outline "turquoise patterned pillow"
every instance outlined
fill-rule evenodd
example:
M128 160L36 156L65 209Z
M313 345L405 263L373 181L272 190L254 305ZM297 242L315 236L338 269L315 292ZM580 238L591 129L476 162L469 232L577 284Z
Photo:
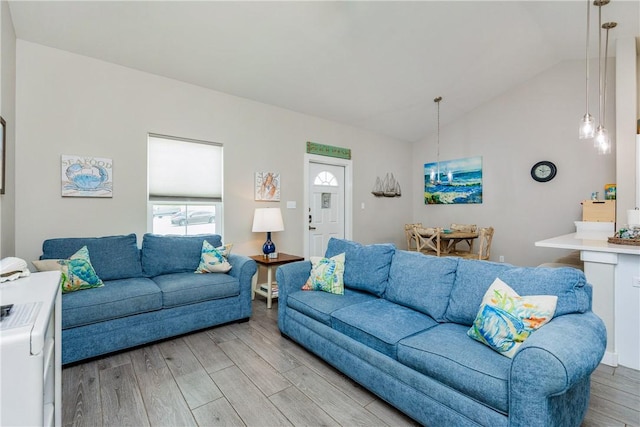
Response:
M61 282L62 293L65 293L85 289L100 287L104 285L102 281L97 275L90 261L89 252L86 245L79 250L67 260L60 260L62 281Z
M309 278L301 290L314 290L327 292L340 295L344 294L344 282L343 280L345 264L345 253L341 253L331 258L315 257L310 257L312 268Z
M206 240L204 240L202 246L200 263L195 273L227 273L232 267L227 258L231 251L233 245L229 244L215 248Z
M551 320L555 312L557 301L557 296L546 295L526 296L520 296L510 287L500 279L495 279L485 294L476 318L467 335L487 345L496 351L510 358L514 356L524 340L533 332Z

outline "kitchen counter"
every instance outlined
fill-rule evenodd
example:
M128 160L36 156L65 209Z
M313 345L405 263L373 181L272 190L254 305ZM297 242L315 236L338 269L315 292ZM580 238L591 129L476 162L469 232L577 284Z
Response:
M561 249L580 250L580 258L584 263L584 270L587 280L593 287L593 311L604 320L607 329L607 350L601 363L613 366L622 365L636 370L640 369L640 246L612 244L607 242L607 238L589 232L567 234L535 242L535 246Z

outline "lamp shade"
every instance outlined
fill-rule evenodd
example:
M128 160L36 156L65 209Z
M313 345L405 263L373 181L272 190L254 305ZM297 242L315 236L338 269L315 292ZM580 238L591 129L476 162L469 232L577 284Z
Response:
M283 220L280 208L256 208L255 211L252 232L275 232L284 230Z

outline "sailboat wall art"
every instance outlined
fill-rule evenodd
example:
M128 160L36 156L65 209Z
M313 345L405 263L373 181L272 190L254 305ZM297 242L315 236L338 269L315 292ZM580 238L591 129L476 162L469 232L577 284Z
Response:
M394 177L393 173L387 173L382 181L378 176L371 194L377 197L401 197L401 190L399 182Z
M424 203L428 205L431 204L481 204L483 199L482 164L482 157L478 156L424 164Z

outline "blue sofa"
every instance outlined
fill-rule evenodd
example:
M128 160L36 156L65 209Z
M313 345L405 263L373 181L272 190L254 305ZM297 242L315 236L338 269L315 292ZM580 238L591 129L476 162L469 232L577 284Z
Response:
M67 364L233 321L248 320L251 314L251 280L257 269L256 263L248 257L231 253L227 259L233 268L227 273L193 274L199 263L204 239L216 247L221 246L221 237L217 235L179 236L144 235L140 250L135 234L90 238L57 238L44 241L42 259L67 259L83 246L87 246L94 269L105 286L62 294L62 363Z
M325 257L331 257L345 252L344 295L300 290L310 275L311 262L303 261L282 266L276 271L279 290L278 325L282 334L297 342L418 422L431 426L579 426L588 408L591 374L598 365L605 351L606 333L603 322L591 310L591 288L580 269L517 267L508 264L446 257L436 257L396 249L388 244L363 246L347 240L330 239ZM500 278L521 295L558 295L557 306L552 320L531 334L512 359L467 336L486 291L496 278Z

